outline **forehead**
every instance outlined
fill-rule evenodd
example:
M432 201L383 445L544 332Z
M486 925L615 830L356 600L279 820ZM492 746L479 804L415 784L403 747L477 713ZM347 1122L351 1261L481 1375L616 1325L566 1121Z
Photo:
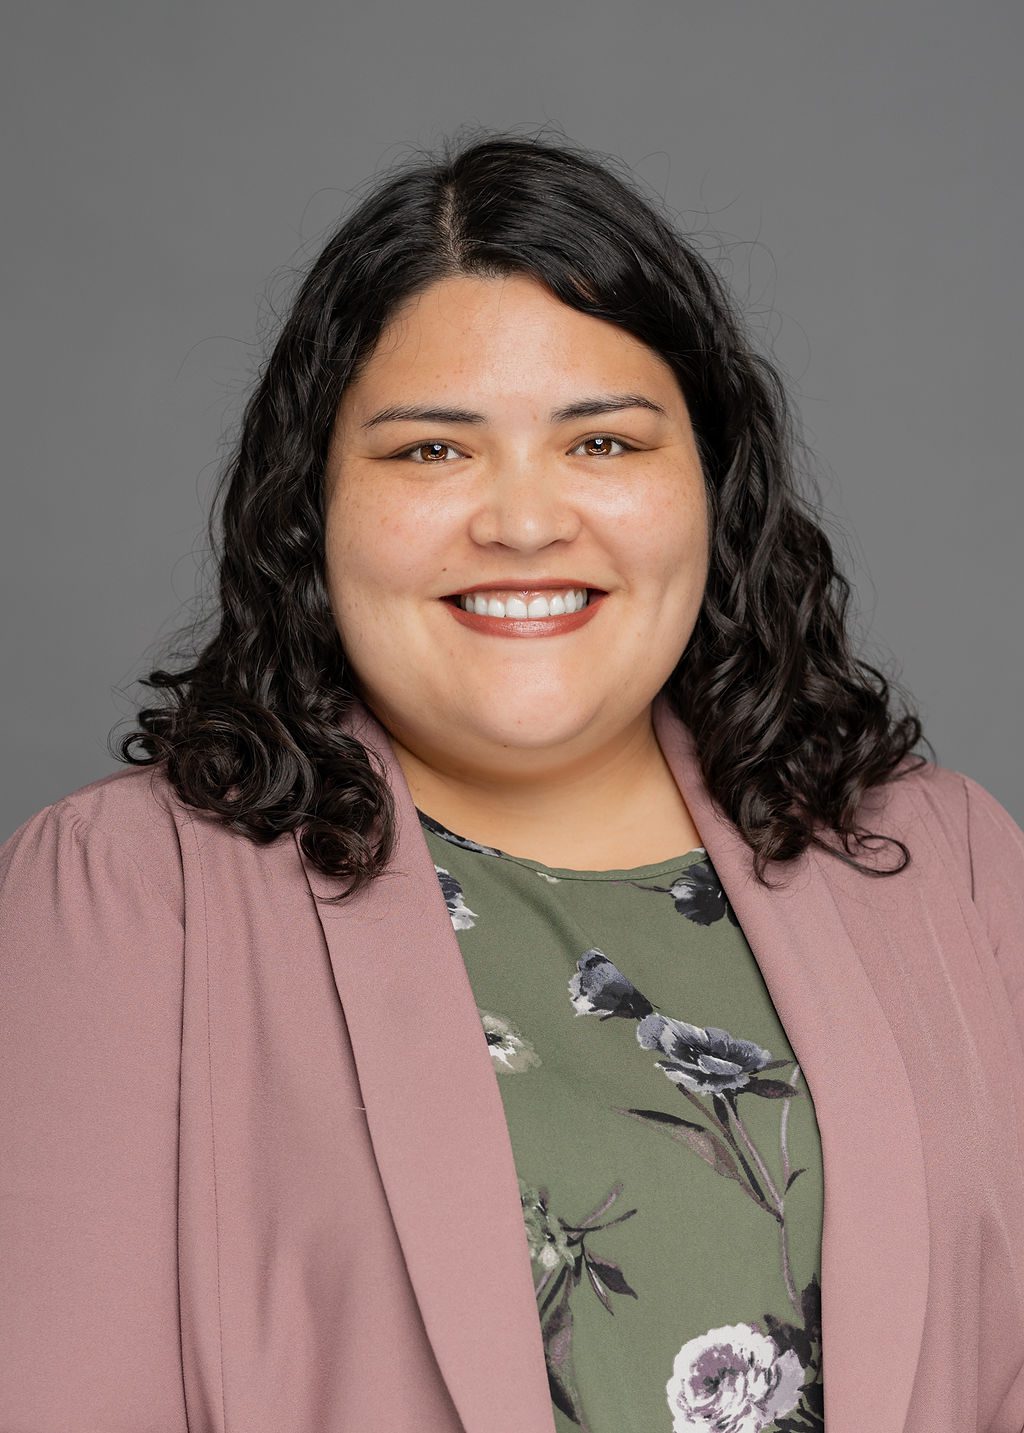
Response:
M351 415L365 420L369 410L390 402L453 397L498 403L506 411L521 401L535 405L543 398L544 413L577 394L613 388L640 388L665 409L684 407L673 371L657 352L617 326L564 304L536 279L520 275L486 278L462 275L441 279L409 299L392 317L354 382L349 385L343 404Z

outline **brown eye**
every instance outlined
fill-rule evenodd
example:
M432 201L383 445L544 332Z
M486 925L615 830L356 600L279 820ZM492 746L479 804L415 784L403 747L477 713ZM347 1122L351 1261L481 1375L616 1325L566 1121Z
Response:
M587 444L617 444L625 451L634 451L633 446L619 439L614 438L609 435L595 435L581 441L578 447L582 447ZM602 452L588 454L588 456L607 456L607 445Z
M438 456L436 450L449 450L456 451L451 444L438 440L434 440L417 444L402 452L395 455L396 459L408 458L415 453L434 450L434 455L426 460L414 459L421 465L444 465L444 459Z

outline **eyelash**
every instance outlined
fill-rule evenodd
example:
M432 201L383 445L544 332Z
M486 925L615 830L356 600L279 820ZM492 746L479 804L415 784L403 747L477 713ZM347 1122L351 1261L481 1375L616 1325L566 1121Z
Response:
M424 440L394 455L393 460L407 459L421 448L435 444L459 451L455 445L444 440ZM609 434L601 433L590 435L582 440L575 447L579 447L595 438L604 438L618 444L627 452L637 451L636 446L628 443L624 440L616 438ZM445 461L435 460L430 462L421 462L416 465L422 466L440 466L447 465ZM608 455L590 455L604 457Z

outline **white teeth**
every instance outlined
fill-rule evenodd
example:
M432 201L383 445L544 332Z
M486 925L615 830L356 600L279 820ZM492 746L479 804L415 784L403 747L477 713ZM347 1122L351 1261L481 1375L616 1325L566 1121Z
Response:
M499 618L542 618L572 613L587 605L588 598L587 589L568 589L549 598L537 596L532 598L528 604L516 595L504 600L484 594L462 594L459 598L459 605L465 610Z

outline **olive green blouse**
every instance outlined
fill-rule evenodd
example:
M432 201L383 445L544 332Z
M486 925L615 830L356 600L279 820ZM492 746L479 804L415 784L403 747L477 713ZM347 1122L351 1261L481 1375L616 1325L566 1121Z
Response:
M601 1433L681 1433L685 1430L803 1433L824 1428L819 1282L823 1197L821 1148L813 1101L754 957L706 852L699 847L672 860L623 870L590 871L551 867L461 838L420 810L419 818L459 943L501 1094L518 1177L556 1428Z

